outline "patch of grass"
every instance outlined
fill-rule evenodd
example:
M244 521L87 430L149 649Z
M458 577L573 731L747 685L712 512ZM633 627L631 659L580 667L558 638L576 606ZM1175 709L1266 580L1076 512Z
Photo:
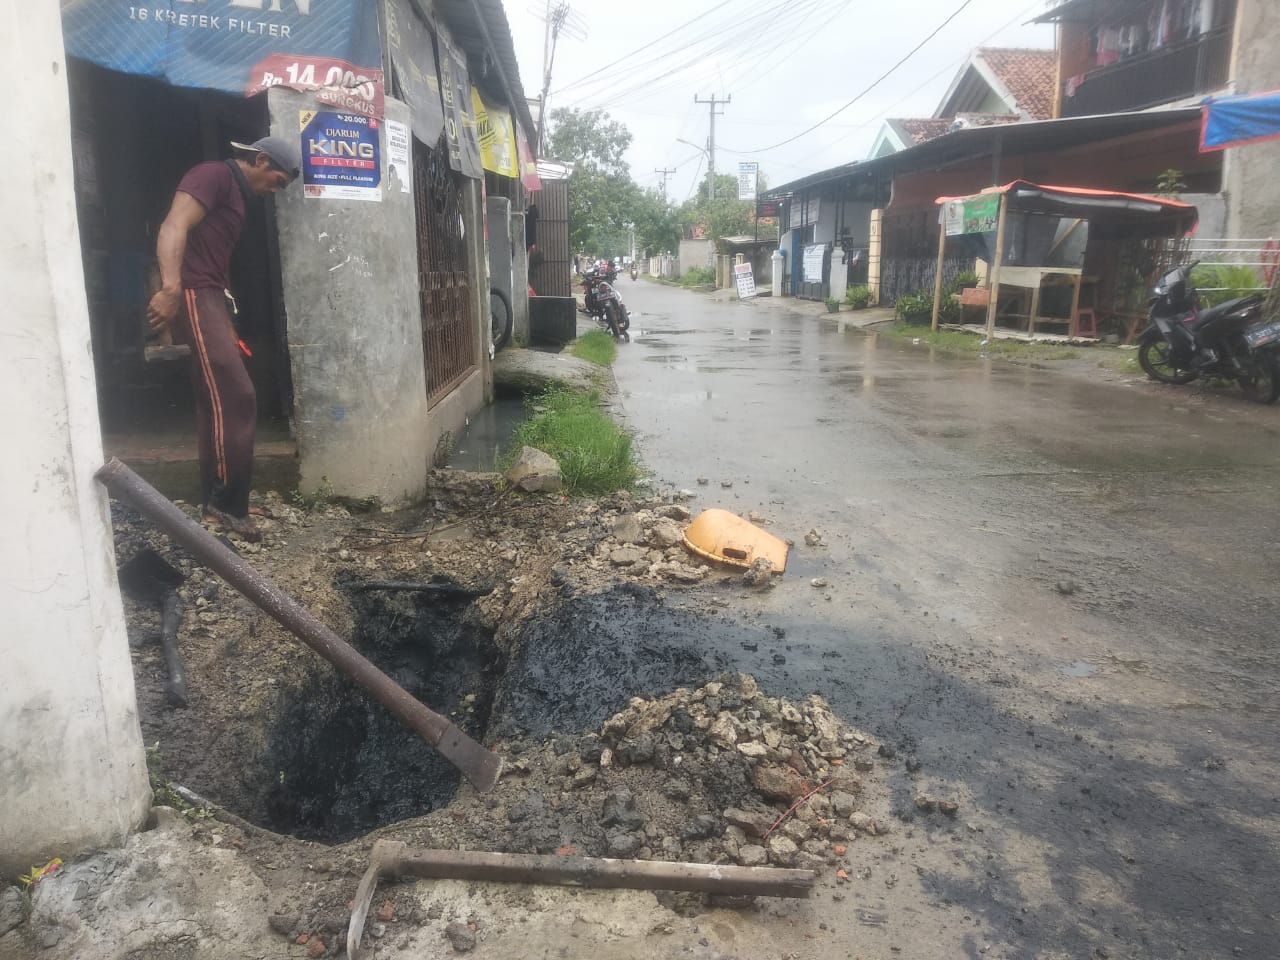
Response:
M503 466L508 466L522 446L528 445L546 452L560 463L564 489L571 494L601 494L633 486L639 477L639 468L632 451L632 438L606 415L601 407L598 393L585 394L562 388L553 388L529 400L530 417L517 428Z
M1201 296L1207 305L1213 306L1236 298L1265 293L1265 287L1251 266L1234 264L1201 264L1194 269L1191 276L1191 283L1201 291Z
M1098 362L1099 367L1115 372L1129 375L1143 373L1137 358L1137 352L1132 350L1110 350L1106 356Z
M375 495L358 498L336 494L327 476L322 476L321 480L314 492L306 493L296 488L289 497L294 506L308 513L322 512L332 506L341 506L353 513L376 513L382 506L380 498Z
M694 267L682 274L676 281L678 285L688 288L715 284L715 271L709 267Z
M893 338L903 340L920 340L946 352L975 355L980 353L990 356L1031 361L1047 361L1076 359L1081 355L1077 349L1050 343L995 339L984 344L984 338L978 335L955 330L943 330L933 331L929 328L899 322L878 332Z
M602 330L595 330L587 333L573 341L570 345L570 352L575 356L601 366L610 366L617 355L617 346L612 335Z

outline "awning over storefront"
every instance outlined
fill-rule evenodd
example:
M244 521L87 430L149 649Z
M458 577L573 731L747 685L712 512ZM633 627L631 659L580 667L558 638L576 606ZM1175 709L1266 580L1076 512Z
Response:
M377 11L377 5L359 0L327 0L322 4L274 4L248 8L224 0L197 5L131 6L112 0L64 0L61 10L66 53L116 71L159 78L178 86L250 95L276 85L317 91L317 100L340 109L381 117L384 93Z
M1202 153L1276 139L1280 139L1280 91L1262 94L1208 99L1204 102L1200 148Z
M1019 179L972 195L938 197L940 231L932 316L933 329L937 329L940 316L945 249L948 238L958 238L982 250L978 255L991 264L988 280L986 336L994 335L1002 281L1008 276L1012 285L1034 289L1027 315L1028 330L1034 334L1036 323L1066 323L1075 331L1083 279L1081 265L1052 264L1050 256L1057 245L1061 221L1072 221L1063 237L1069 236L1079 223L1104 224L1141 239L1185 236L1199 223L1196 206L1166 197L1068 186L1042 185ZM1072 291L1070 311L1066 320L1041 318L1038 308L1040 288L1046 275L1071 277ZM1041 232L1037 243L1028 221L1047 220L1050 230ZM1020 232L1012 229L1015 219L1028 222Z
M946 205L959 203L971 205L985 197L1003 195L1010 199L1018 210L1086 219L1104 214L1111 220L1128 220L1133 221L1166 220L1175 225L1171 229L1191 230L1198 221L1198 209L1193 205L1165 197L1064 186L1039 185L1027 181L1019 180L966 197L940 197L935 201L946 210ZM993 221L989 226L972 232L984 232L996 228ZM971 232L962 229L955 233Z

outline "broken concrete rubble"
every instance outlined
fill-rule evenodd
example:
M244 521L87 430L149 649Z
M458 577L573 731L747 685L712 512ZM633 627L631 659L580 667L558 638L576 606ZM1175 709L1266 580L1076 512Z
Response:
M513 485L527 492L559 492L562 484L560 465L556 460L544 452L525 445L520 451L515 462L507 471L506 477Z

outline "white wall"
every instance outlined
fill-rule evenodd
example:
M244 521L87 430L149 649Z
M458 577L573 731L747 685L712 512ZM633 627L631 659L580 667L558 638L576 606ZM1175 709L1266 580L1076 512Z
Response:
M0 195L0 261L7 312L0 362L0 407L6 414L6 464L0 475L0 664L0 874L10 876L49 859L120 842L145 816L150 800L124 622L115 572L107 497L92 476L103 460L74 195L65 66L58 5L0 0L9 27L0 43L8 68L23 79L21 96L9 97L7 187Z
M853 245L865 248L869 239L869 226L872 203L847 201L840 204L824 200L820 208L820 215L815 231L815 242L834 242L838 215L840 226L848 229Z

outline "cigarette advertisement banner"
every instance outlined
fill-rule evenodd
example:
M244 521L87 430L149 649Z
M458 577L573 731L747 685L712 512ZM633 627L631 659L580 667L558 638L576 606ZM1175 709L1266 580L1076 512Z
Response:
M443 32L437 35L439 50L438 68L441 98L445 115L445 132L449 149L450 167L468 177L478 179L484 177L472 103L471 86L464 54L450 43Z
M362 115L300 110L303 192L308 198L381 201L381 163L379 139L379 120Z
M414 135L422 142L434 147L444 127L445 119L440 93L440 83L437 73L435 49L431 31L415 12L409 0L396 0L386 5L387 30L393 70L411 110Z
M64 45L68 54L120 72L158 78L176 86L251 95L276 85L315 91L317 100L340 109L380 117L385 109L377 5L363 0L274 0L249 4L242 0L205 0L197 4L180 0L139 0L135 5L113 0L61 0Z
M504 108L495 107L485 101L476 87L472 86L471 95L473 112L476 119L476 127L482 164L485 169L505 177L516 179L521 174L517 151L514 126L510 112Z

